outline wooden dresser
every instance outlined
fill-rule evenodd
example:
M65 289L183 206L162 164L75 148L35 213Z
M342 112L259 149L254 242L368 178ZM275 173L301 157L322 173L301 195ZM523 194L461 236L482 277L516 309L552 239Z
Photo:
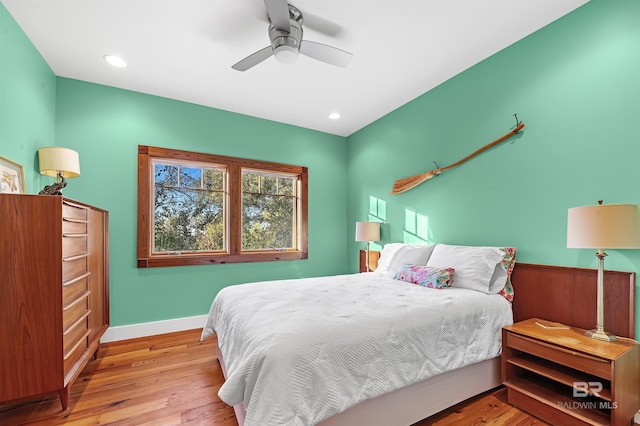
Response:
M92 356L96 358L100 338L108 328L109 320L108 211L58 196L0 194L0 402L14 401L58 391L63 409L68 407L70 387Z

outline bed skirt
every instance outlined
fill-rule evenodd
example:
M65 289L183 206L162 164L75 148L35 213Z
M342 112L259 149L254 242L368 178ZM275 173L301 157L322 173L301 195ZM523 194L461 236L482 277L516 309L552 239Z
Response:
M317 424L317 426L351 426L355 424L365 424L369 426L409 426L456 404L481 393L497 387L501 385L501 356L490 359L452 371L448 371L389 393L362 402ZM233 406L239 426L244 426L245 412L243 404ZM216 344L216 354L226 380L226 369L223 358L218 346Z

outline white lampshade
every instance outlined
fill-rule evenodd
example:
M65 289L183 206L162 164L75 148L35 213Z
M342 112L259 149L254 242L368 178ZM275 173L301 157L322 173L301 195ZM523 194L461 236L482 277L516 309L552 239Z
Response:
M64 178L74 178L80 176L79 155L76 151L67 148L59 147L43 147L38 150L40 173L47 176L57 177L59 172L61 173Z
M633 204L608 204L570 208L568 211L567 248L622 249L640 248L640 222L638 210L638 206Z
M355 241L364 241L368 242L373 241L380 241L380 222L356 222L356 232Z

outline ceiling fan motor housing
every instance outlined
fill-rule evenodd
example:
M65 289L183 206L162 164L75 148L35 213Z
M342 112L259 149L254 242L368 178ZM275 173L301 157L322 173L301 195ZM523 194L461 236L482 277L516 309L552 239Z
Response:
M233 65L232 68L238 71L246 71L274 55L279 63L291 64L296 62L300 54L327 64L345 68L351 61L353 54L335 47L303 39L303 20L302 13L295 7L287 3L287 0L265 0L269 22L268 33L271 44L255 52Z
M289 32L277 29L272 22L269 26L269 35L274 53L274 55L279 62L286 63L292 63L297 60L299 53L300 45L303 36L302 21L302 13L296 8L290 5L289 6L290 28Z

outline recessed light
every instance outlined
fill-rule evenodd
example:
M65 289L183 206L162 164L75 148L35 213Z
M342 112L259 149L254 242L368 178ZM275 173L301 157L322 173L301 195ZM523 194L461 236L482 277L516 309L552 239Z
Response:
M113 66L122 68L127 66L126 62L121 58L117 56L113 55L104 55L104 60Z
M328 117L333 120L336 120L340 118L342 116L339 113L335 112L334 112L330 114L329 115Z

